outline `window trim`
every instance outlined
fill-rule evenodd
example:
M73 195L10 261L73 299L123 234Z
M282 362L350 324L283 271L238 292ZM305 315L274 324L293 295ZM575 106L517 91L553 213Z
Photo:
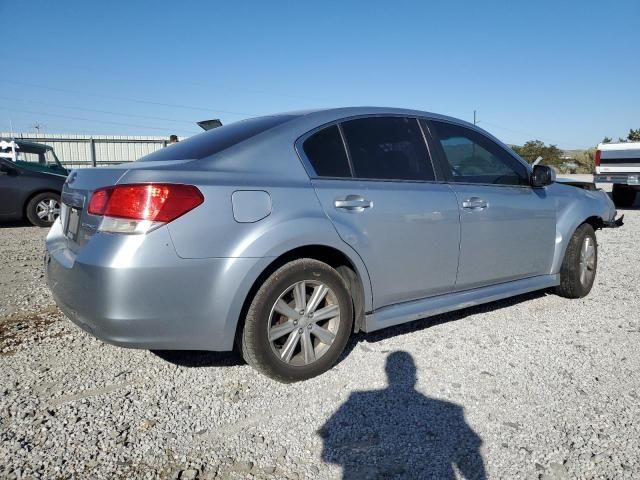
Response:
M294 142L294 148L306 171L310 179L315 180L336 180L343 181L376 182L419 183L447 183L447 179L436 166L433 153L426 134L420 121L422 117L415 115L398 114L388 113L377 113L375 114L365 114L346 117L331 121L316 127L302 135ZM365 118L396 117L412 119L416 120L422 138L429 156L427 165L430 166L434 174L434 180L389 179L367 178L356 177L351 158L351 156L342 127L343 122ZM340 177L322 176L317 174L306 154L303 147L304 142L311 136L320 131L333 125L337 125L347 157L351 174L351 177Z
M454 185L462 185L483 186L509 188L524 188L533 189L530 183L531 173L531 169L530 165L510 152L497 141L493 138L477 128L453 121L435 118L423 117L418 117L425 122L430 134L428 139L433 145L434 152L437 156L437 161L447 184ZM525 168L528 175L528 184L511 184L481 183L477 182L457 182L452 180L449 173L450 169L444 150L441 145L433 126L433 122L445 123L469 130L482 136L492 142L504 152Z
M353 179L353 168L344 137L339 121L333 121L316 127L297 138L294 143L294 150L297 155L310 179L322 179L345 180ZM347 160L351 176L349 177L319 176L316 172L304 149L304 144L306 140L315 134L325 129L327 129L334 126L337 127L342 144Z
M342 126L342 122L336 124L338 129L339 135L344 149L348 164L350 173L352 179L355 178L355 168L354 168L350 150L346 141L346 138ZM337 177L340 178L347 178L345 177Z
M443 183L449 183L448 172L442 162L440 149L442 148L440 144L434 138L430 130L429 119L422 117L418 117L418 123L423 134L426 143L428 147L432 165L436 177Z

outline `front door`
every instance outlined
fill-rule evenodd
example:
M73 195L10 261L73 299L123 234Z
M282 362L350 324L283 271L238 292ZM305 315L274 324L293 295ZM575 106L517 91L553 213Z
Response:
M440 153L452 187L456 194L460 210L461 231L460 260L456 289L467 289L550 273L554 251L556 228L556 211L554 201L547 196L544 188L532 188L529 183L529 170L523 163L490 138L475 130L451 123L434 121L429 123L429 129Z
M22 191L25 183L21 181L19 169L14 165L12 161L0 158L0 217L13 218L20 217L22 213L24 195Z
M454 287L458 263L459 237L459 215L456 197L449 185L436 182L426 143L417 119L400 117L366 117L347 121L326 128L309 137L303 144L303 149L316 174L312 182L322 206L342 239L360 255L368 270L372 284L374 308L431 296L450 291Z

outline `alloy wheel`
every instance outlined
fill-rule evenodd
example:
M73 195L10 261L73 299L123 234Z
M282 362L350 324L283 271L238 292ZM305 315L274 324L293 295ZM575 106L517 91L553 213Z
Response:
M336 337L340 323L340 309L336 295L330 288L321 282L307 280L298 282L289 287L278 297L271 310L269 321L269 340L273 351L282 362L296 366L303 366L313 363L325 354L333 343Z
M595 275L595 263L596 259L595 248L595 240L590 236L585 236L580 252L579 270L580 272L580 281L583 286L589 285L593 276Z
M36 215L42 220L47 222L52 223L59 217L60 213L60 204L56 199L52 198L45 198L36 205Z

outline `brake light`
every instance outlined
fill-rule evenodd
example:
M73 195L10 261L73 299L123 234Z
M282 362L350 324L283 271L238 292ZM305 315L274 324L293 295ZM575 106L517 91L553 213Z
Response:
M88 212L93 215L105 216L100 229L104 231L115 231L123 233L144 233L160 225L173 221L203 203L204 198L201 192L194 186L190 185L152 183L154 184L134 184L118 185L99 189L94 192L89 203Z
M600 166L601 162L601 152L598 148L595 153L595 164L596 166Z
M88 209L89 213L96 215L102 215L106 208L111 193L110 189L105 188L105 189L96 190L91 197Z

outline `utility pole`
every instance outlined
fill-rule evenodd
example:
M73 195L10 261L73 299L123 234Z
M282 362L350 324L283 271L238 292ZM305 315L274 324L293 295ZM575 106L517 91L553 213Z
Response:
M476 116L476 110L474 110L473 113L473 121L474 127L477 123Z

